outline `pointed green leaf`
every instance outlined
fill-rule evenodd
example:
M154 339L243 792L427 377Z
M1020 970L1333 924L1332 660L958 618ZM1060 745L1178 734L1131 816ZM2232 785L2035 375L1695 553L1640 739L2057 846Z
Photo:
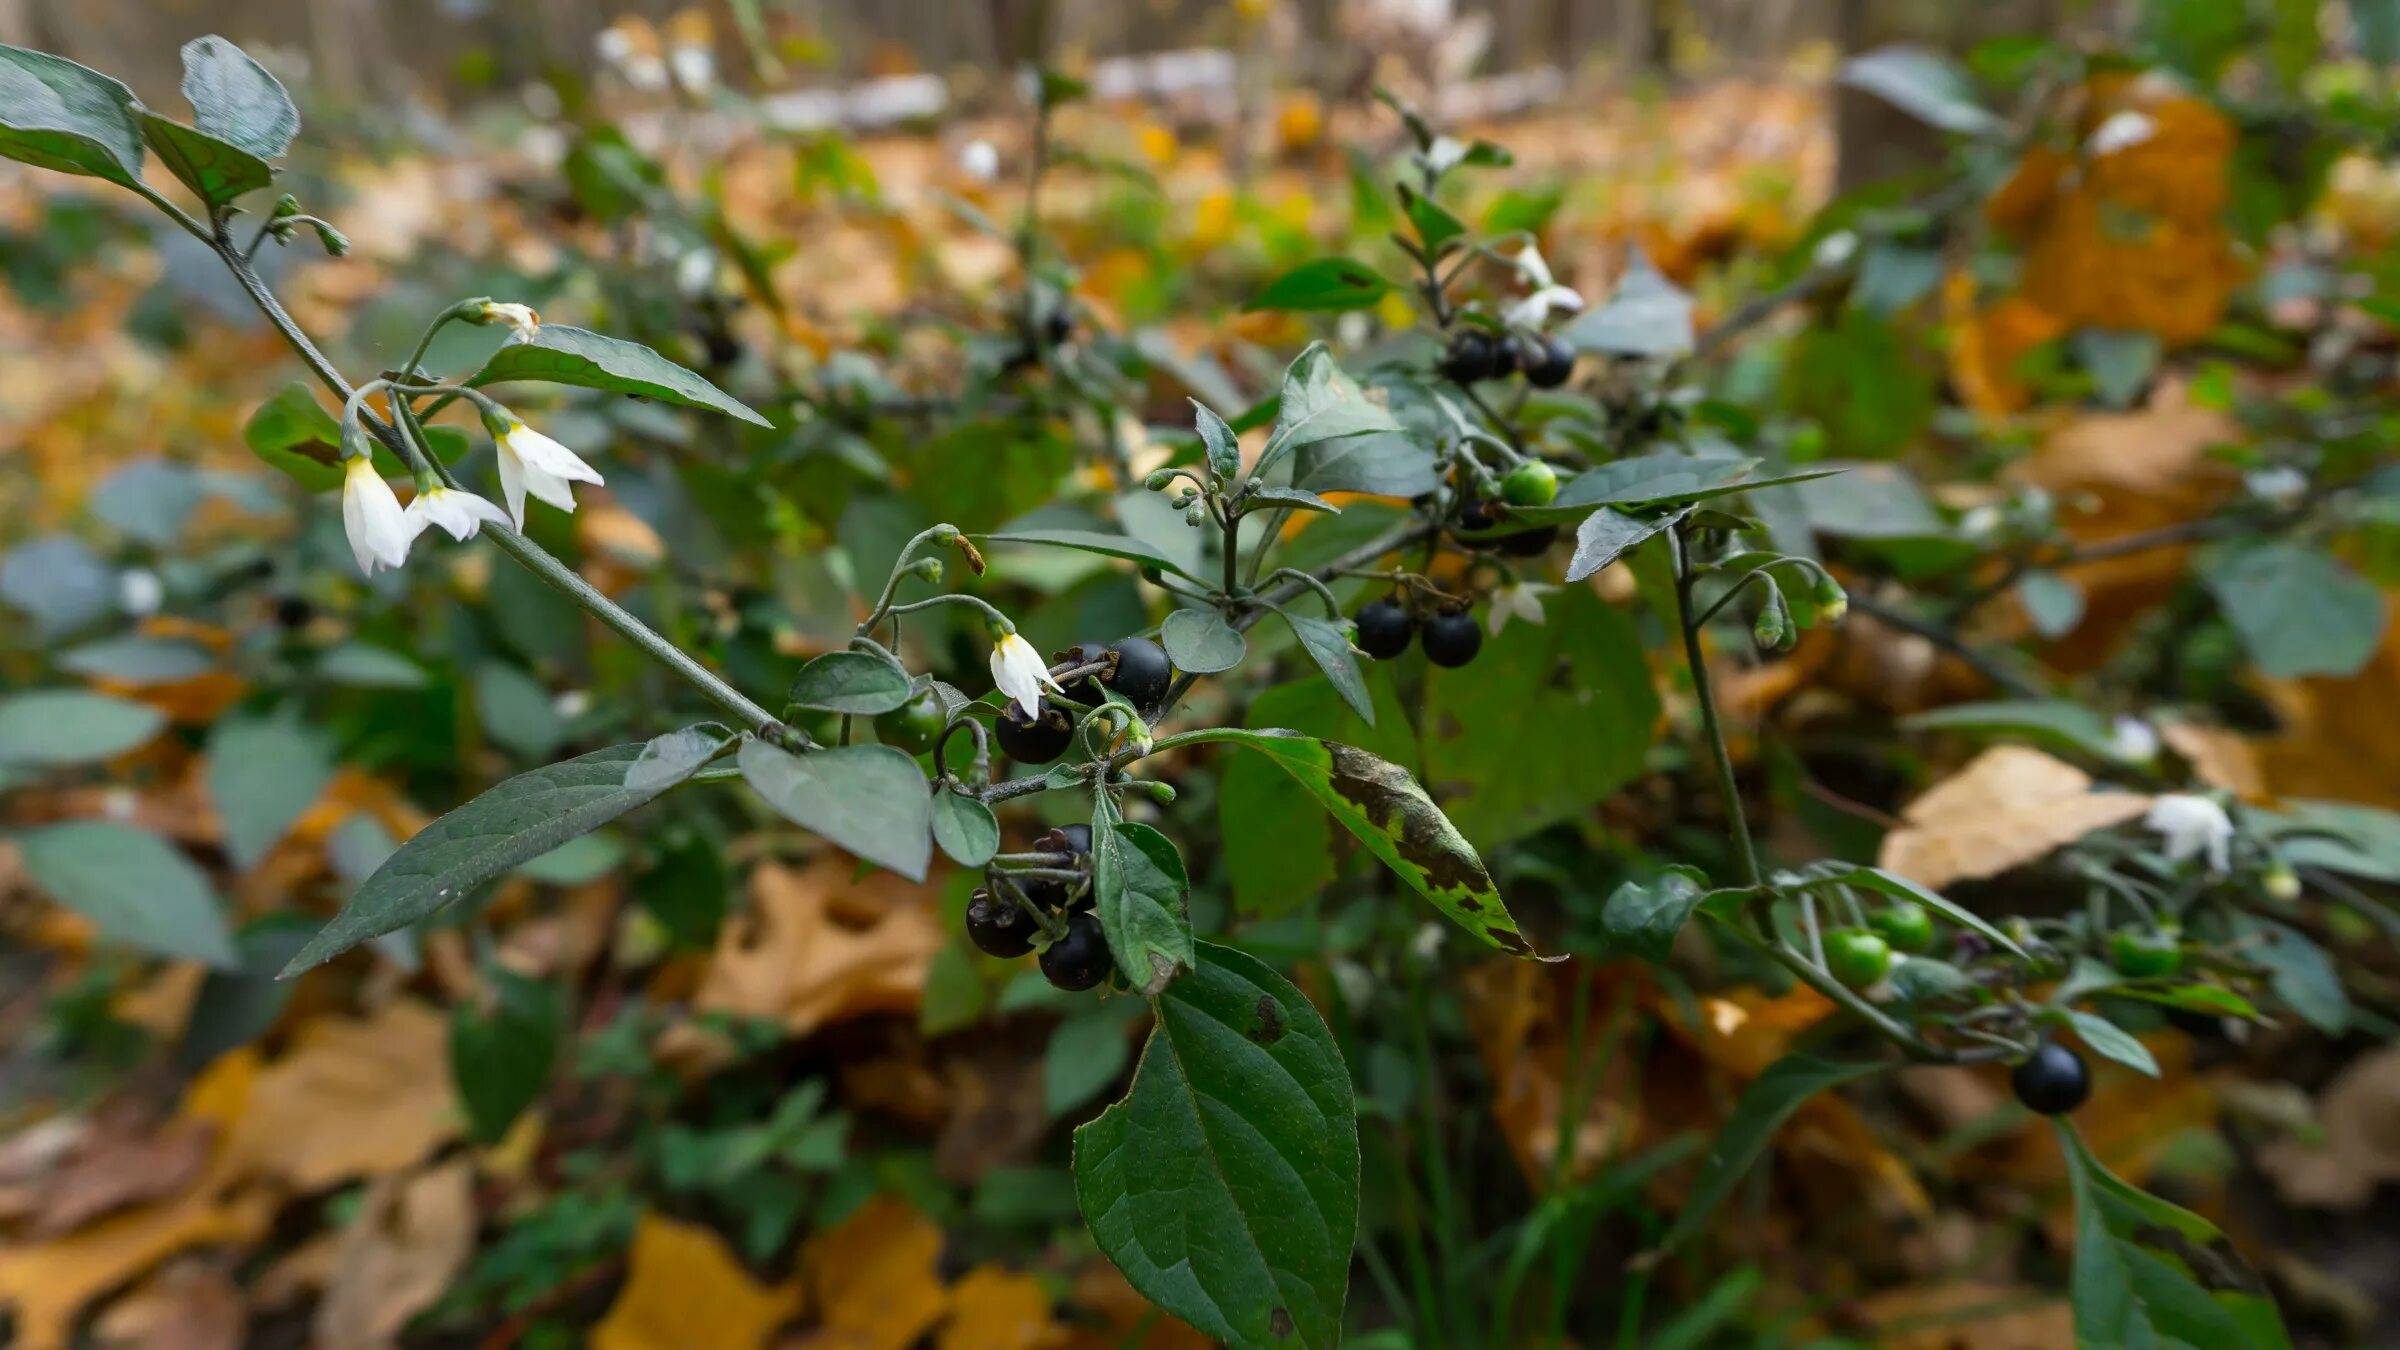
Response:
M932 804L929 785L912 757L890 746L866 745L813 749L797 756L756 740L745 740L737 757L743 777L783 816L846 850L914 881L923 881L930 861Z
M1368 265L1348 257L1326 257L1306 262L1278 276L1244 308L1246 312L1273 311L1338 311L1371 308L1391 290L1390 282Z
M1371 727L1376 723L1373 702L1346 631L1336 624L1278 607L1276 611L1289 625L1308 653L1344 701Z
M1571 322L1559 335L1576 349L1614 356L1645 358L1678 356L1691 351L1696 342L1692 298L1661 273L1638 246L1631 250L1626 271L1608 301Z
M2068 1163L2077 1217L2071 1296L2079 1346L2190 1346L2221 1350L2288 1350L2292 1343L2264 1283L2217 1228L2199 1217L2122 1182L2093 1157L2070 1123L2055 1122Z
M270 185L274 176L270 164L254 155L201 132L144 110L138 114L144 138L163 164L210 207L221 207L247 193Z
M1797 1052L1775 1062L1746 1089L1708 1153L1701 1173L1685 1196L1673 1226L1650 1255L1654 1257L1676 1248L1704 1229L1712 1213L1765 1150L1776 1129L1811 1096L1889 1067L1880 1063L1840 1063Z
M721 413L761 426L771 426L767 419L696 374L640 344L565 325L542 324L530 340L503 345L468 383L478 387L500 382L526 380L591 388Z
M1908 717L1901 724L1907 730L1944 730L2018 740L2047 749L2058 750L2102 760L2120 759L2115 726L2106 716L2072 700L2028 700L1990 701L1953 705Z
M1195 580L1200 580L1170 557L1145 541L1127 535L1088 530L1066 529L1030 529L986 534L978 537L987 542L1053 546L1110 556L1148 565Z
M235 717L218 724L209 735L205 780L222 822L224 847L237 869L252 869L324 790L335 772L333 749L325 735L288 712L262 717Z
M845 714L875 715L901 707L914 695L909 675L892 661L867 651L839 650L822 654L808 662L796 675L787 701L813 709Z
M651 738L626 770L622 782L629 791L644 792L669 788L690 778L695 772L727 748L734 735L716 723L703 723Z
M1295 449L1328 440L1379 432L1399 432L1403 428L1385 405L1374 400L1344 371L1320 342L1306 348L1286 370L1275 426L1253 472L1262 475L1283 455Z
M1565 581L1581 581L1604 569L1633 548L1676 524L1689 512L1689 508L1661 516L1638 518L1604 507L1583 518L1577 528L1575 548L1565 571Z
M2159 1077L2160 1071L2154 1056L2138 1039L2097 1014L2071 1010L2067 1016L2078 1036L2096 1053L2154 1078Z
M194 109L197 129L216 140L256 157L272 160L283 155L300 127L299 115L282 83L232 42L212 34L189 41L180 49L184 68L181 90Z
M1240 449L1235 434L1220 415L1194 398L1195 424L1204 446L1210 471L1220 484L1230 484L1239 476L1241 467Z
M1138 994L1155 998L1179 974L1194 963L1194 941L1187 908L1188 880L1179 853L1165 836L1149 826L1121 821L1106 788L1096 788L1092 822L1094 863L1093 882L1098 914L1118 965Z
M201 869L156 833L112 820L83 820L31 829L18 836L25 870L34 887L64 907L92 921L103 937L152 954L198 960L220 968L234 965L237 957L214 889Z
M0 156L65 173L99 177L126 187L139 181L144 157L136 97L124 84L62 57L0 44Z
M114 696L80 689L42 689L0 698L0 766L47 767L106 760L143 744L163 728L167 719L157 708Z
M516 1119L543 1094L565 1035L568 1010L557 986L494 965L485 972L491 998L488 1009L466 1000L453 1011L448 1041L451 1070L473 1140L488 1144L502 1139Z
M160 684L186 680L216 668L216 659L208 648L190 639L126 635L84 643L60 653L57 659L60 668L76 674L118 680L133 684Z
M1670 955L1675 938L1692 915L1711 894L1704 875L1695 868L1672 867L1646 883L1627 881L1617 888L1602 907L1601 926L1612 946L1654 963L1663 963Z
M2198 569L2262 674L2278 679L2315 675L2350 676L2360 671L2379 648L2386 617L2384 598L2376 586L2322 549L2288 540L2217 551L2205 556Z
M1298 988L1254 958L1229 948L1200 944L1198 967L1155 1000L1156 1021L1128 1096L1075 1132L1075 1195L1097 1243L1139 1292L1215 1340L1240 1349L1317 1350L1337 1345L1356 1234L1359 1196L1359 1147L1350 1077L1332 1035Z
M628 768L644 754L645 743L629 743L599 750L510 778L421 829L389 856L340 911L282 970L285 979L303 972L363 942L405 928L466 897L485 882L568 841L615 820L663 793L672 783L659 781L636 791L624 785Z

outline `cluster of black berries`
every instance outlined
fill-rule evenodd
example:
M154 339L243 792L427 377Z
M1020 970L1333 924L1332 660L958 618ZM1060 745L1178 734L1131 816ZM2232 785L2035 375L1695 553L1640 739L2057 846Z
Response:
M1068 699L1094 707L1105 701L1104 689L1115 691L1147 714L1164 701L1172 682L1172 666L1161 645L1148 639L1135 637L1111 645L1085 644L1054 654L1053 660L1074 665L1101 664L1099 672L1070 681L1063 689ZM1074 722L1063 709L1045 704L1038 717L1028 717L1014 704L1002 709L994 733L1001 750L1018 763L1046 764L1063 754L1072 740Z
M1455 668L1469 663L1481 649L1482 631L1464 609L1442 608L1420 617L1411 606L1398 599L1387 598L1364 605L1355 615L1357 648L1375 659L1388 660L1400 656L1420 633L1426 657L1436 665Z
M1439 374L1461 383L1472 383L1520 374L1533 386L1546 389L1560 387L1571 377L1577 357L1573 348L1560 337L1531 333L1491 334L1468 327L1453 335L1440 362Z
M1096 899L1089 883L1073 884L1050 878L1024 878L978 888L971 897L965 916L967 935L977 948L992 956L1013 960L1030 952L1043 925L1024 906L1036 906L1048 916L1064 915L1064 933L1043 949L1037 961L1045 978L1057 988L1072 991L1089 990L1105 980L1112 959L1095 910ZM1067 855L1088 876L1093 832L1087 824L1070 824L1052 830L1035 841L1035 851Z

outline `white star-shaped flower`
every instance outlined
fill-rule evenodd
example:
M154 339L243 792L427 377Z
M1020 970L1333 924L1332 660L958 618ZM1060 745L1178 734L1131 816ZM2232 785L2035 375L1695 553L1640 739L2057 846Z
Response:
M576 510L571 483L602 484L603 477L569 448L511 417L496 434L499 473L511 520L519 530L523 528L525 498L529 494L568 513Z
M990 656L990 667L995 685L1030 719L1040 715L1042 688L1060 690L1039 653L1019 634L1010 632L1001 635L996 641Z
M1520 619L1537 627L1546 623L1542 598L1556 589L1554 585L1532 582L1523 582L1495 589L1489 594L1486 621L1487 633L1496 637L1511 619Z
M510 517L496 505L472 493L443 486L435 486L418 493L407 505L404 514L412 540L427 528L437 526L460 542L475 536L483 523L510 525Z
M2233 824L2221 805L2209 797L2192 794L2168 794L2157 797L2143 824L2162 836L2168 861L2178 863L2205 856L2209 871L2221 873L2229 870Z
M366 456L354 456L347 463L343 488L343 517L346 536L362 573L371 576L378 566L396 568L404 563L414 533L394 492Z

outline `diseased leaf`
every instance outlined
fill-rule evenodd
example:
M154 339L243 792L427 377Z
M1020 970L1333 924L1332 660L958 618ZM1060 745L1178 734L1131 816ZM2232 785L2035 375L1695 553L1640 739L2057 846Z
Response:
M1240 663L1247 651L1247 640L1215 609L1180 609L1169 615L1162 627L1161 643L1176 668L1196 674L1214 674L1232 668Z
M925 878L931 855L932 802L928 784L913 758L892 746L860 745L814 749L795 755L753 739L744 742L737 758L744 778L783 816L850 852L917 882Z
M1734 1186L1763 1153L1776 1129L1810 1097L1889 1067L1881 1063L1841 1063L1795 1052L1773 1063L1745 1090L1708 1154L1701 1173L1685 1196L1672 1227L1650 1255L1667 1253L1697 1235Z
M1116 962L1137 994L1154 998L1195 962L1194 942L1187 906L1188 880L1181 858L1171 841L1150 826L1123 822L1106 789L1096 787L1093 819L1093 884L1098 914Z
M901 707L914 695L909 674L892 661L866 651L839 650L822 654L809 661L795 676L787 701L809 708L838 713L875 715Z
M256 157L270 160L283 155L300 127L299 115L280 81L232 42L212 34L189 41L181 49L184 72L180 90L193 107L197 129L216 140Z
M0 44L0 156L65 173L99 177L126 187L139 181L143 163L143 142L138 120L139 102L124 84L72 61L41 52Z
M110 695L78 689L42 689L0 698L0 765L41 768L109 759L143 744L165 727L165 715L151 706Z
M1350 1078L1331 1033L1297 988L1253 957L1226 947L1199 944L1197 967L1155 1000L1156 1021L1128 1096L1075 1132L1075 1196L1097 1242L1137 1291L1229 1347L1311 1350L1337 1345L1357 1225L1360 1153Z
M605 748L510 778L433 822L401 845L280 973L288 979L361 943L409 926L466 897L485 882L572 839L608 823L649 802L674 784L661 781L637 791L624 785L627 771L648 747L642 742Z
M467 383L476 387L507 381L527 380L584 387L722 413L759 426L771 426L764 417L700 377L643 345L564 325L543 323L530 340L503 345Z
M150 953L199 961L227 968L236 963L235 951L214 889L201 869L156 833L115 821L83 820L34 828L18 836L25 869L34 886L63 907L91 921L104 938Z
M2055 1121L2066 1157L2076 1210L2076 1244L2070 1294L2079 1346L2191 1346L2222 1350L2289 1350L2291 1342L2265 1284L2218 1229L2199 1217L2128 1185L2109 1172L2090 1152L2069 1122Z

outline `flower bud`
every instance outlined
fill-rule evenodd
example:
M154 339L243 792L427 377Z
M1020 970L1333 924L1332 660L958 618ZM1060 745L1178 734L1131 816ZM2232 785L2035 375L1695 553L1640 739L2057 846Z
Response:
M1203 504L1197 501L1193 501L1184 508L1184 515L1187 525L1198 527L1206 523L1207 515Z
M1128 786L1138 787L1146 793L1154 803L1163 806L1170 805L1178 798L1177 790L1169 783L1153 779L1140 779L1131 781Z
M1846 615L1848 608L1847 594L1845 588L1827 573L1815 573L1811 596L1823 620L1827 622L1837 622Z
M2302 890L2300 879L2290 865L2280 857L2269 860L2261 875L2261 884L2264 894L2277 904L2288 905L2298 900Z
M1787 648L1793 637L1793 626L1787 603L1780 590L1770 583L1767 601L1754 620L1753 629L1754 640L1761 651L1777 651Z
M287 193L279 198L272 209L271 218L278 219L300 214L300 207L296 197Z
M1175 481L1176 475L1172 469L1160 469L1152 472L1145 479L1145 487L1151 491L1163 491Z
M915 560L909 569L912 574L926 581L936 583L941 581L944 569L939 558L926 557Z

